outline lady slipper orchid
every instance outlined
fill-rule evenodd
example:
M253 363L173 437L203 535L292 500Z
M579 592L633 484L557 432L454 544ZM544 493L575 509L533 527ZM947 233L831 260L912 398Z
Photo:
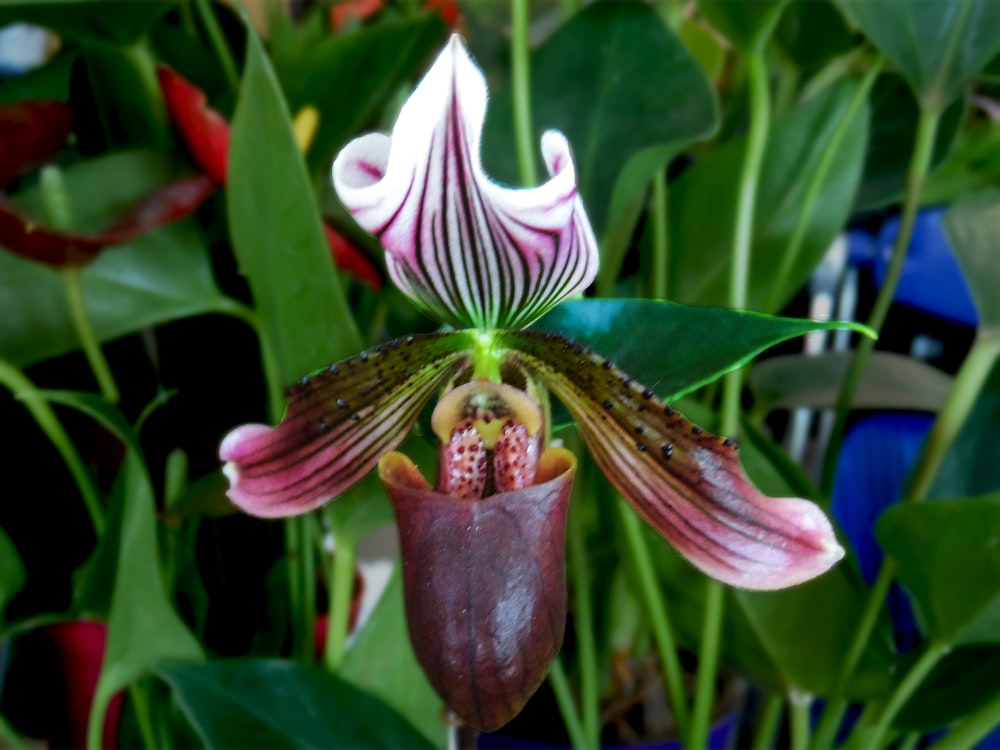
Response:
M279 426L245 425L226 436L220 450L234 503L249 513L267 518L306 512L332 499L377 466L398 514L407 616L415 651L433 685L463 721L492 731L514 717L543 679L562 642L565 614L564 532L575 458L563 449L546 445L546 393L552 393L570 410L598 466L640 515L702 571L728 584L749 589L774 589L793 585L823 573L843 555L825 515L808 500L766 498L750 484L740 469L735 443L703 432L605 358L559 336L522 329L562 300L587 288L598 270L597 245L577 190L569 147L563 135L549 130L541 140L550 181L533 189L505 188L486 177L478 155L487 96L484 78L455 36L403 107L391 135L369 134L345 146L333 165L333 185L358 222L382 242L391 278L419 308L454 330L394 340L306 377L288 390L289 409ZM440 445L438 477L433 489L410 459L395 451L434 394L441 394L431 420Z

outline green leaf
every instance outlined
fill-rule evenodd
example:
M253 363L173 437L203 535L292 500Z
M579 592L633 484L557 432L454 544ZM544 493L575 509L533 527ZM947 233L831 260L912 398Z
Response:
M846 117L859 83L846 79L777 120L769 132L755 209L748 303L750 309L763 309L772 293L774 269L779 268L803 206L806 190L842 119ZM746 137L741 137L723 145L690 168L670 188L671 298L681 302L722 305L728 298L728 281L737 202L737 180L733 179L744 160ZM801 287L847 222L861 173L867 136L867 113L862 106L850 122L817 197L800 251L786 284L775 296L780 307Z
M899 577L914 599L922 622L931 638L953 645L1000 643L1000 539L1000 493L981 497L956 500L900 504L889 509L879 520L876 531L881 544L899 565Z
M644 189L650 176L687 145L716 131L718 118L716 96L696 61L651 8L643 3L595 3L576 14L538 49L532 60L532 116L536 134L552 128L563 131L572 146L579 189L598 236L613 217L609 212L612 192L621 169L636 153L653 146L673 146L647 162L645 179L637 180L637 187ZM495 91L484 134L484 159L489 173L516 184L509 91ZM618 201L626 206L631 200L619 195Z
M763 411L801 407L816 409L832 409L836 407L840 388L853 356L851 351L826 352L812 356L786 355L769 358L756 364L750 373L750 383L755 395L754 407ZM915 410L935 413L940 409L951 390L953 378L940 370L912 357L884 351L873 351L852 402L854 409L872 409Z
M106 342L148 326L207 312L239 313L239 305L220 293L214 282L208 246L192 220L184 220L158 229L127 244L108 249L81 271L86 306L99 339ZM0 352L15 364L26 365L80 348L68 307L64 282L58 271L0 250ZM121 152L89 160L63 171L75 229L94 230L107 225L143 195L171 181L171 163L162 156L148 152ZM38 218L45 216L40 192L33 187L15 196L18 203Z
M966 198L951 206L944 216L943 223L950 244L961 267L978 314L980 326L993 329L1000 325L1000 301L996 294L996 286L1000 279L1000 256L997 252L997 239L1000 235L1000 191L994 191Z
M4 530L0 527L0 625L4 621L3 616L4 610L9 603L22 589L26 580L26 570L17 548Z
M401 571L397 566L372 615L362 628L347 653L340 672L340 677L388 703L419 730L425 741L439 748L445 744L447 728L442 718L443 703L434 691L416 660L409 638L404 610Z
M140 3L123 3L117 0L23 0L0 3L0 26L20 22L43 26L69 39L85 41L101 40L122 44L131 43L156 24L171 7L171 3L166 0L146 0Z
M263 345L273 358L275 371L268 374L286 386L305 374L360 349L360 339L343 294L323 232L316 203L304 163L296 145L289 116L277 79L255 34L248 33L246 64L232 127L226 196L230 229L235 255L248 279L258 312Z
M309 155L310 165L326 174L337 150L353 135L371 122L373 116L396 91L400 85L410 80L427 58L444 40L445 26L436 13L411 20L380 23L360 29L350 34L326 36L320 43L293 50L275 49L274 64L293 112L306 105L315 106L320 112L319 124Z
M1000 35L994 32L1000 25L1000 5L993 0L955 0L947 2L928 2L924 0L895 0L891 2L874 2L870 0L835 0L848 17L901 70L924 109L940 112L959 96L1000 49Z
M815 321L776 317L758 313L686 306L664 301L587 299L563 303L532 327L539 330L560 333L613 360L616 365L655 391L662 399L673 400L744 364L768 347L812 331L842 328L864 331L864 327L853 323Z
M922 731L945 726L976 711L1000 692L1000 648L991 645L958 648L944 658L924 681L902 709L893 725L902 729Z
M782 49L800 68L813 68L840 54L847 52L855 45L854 37L844 22L843 17L828 0L792 0L782 14L775 33L775 39Z
M179 708L207 747L270 748L427 748L432 747L405 719L381 702L322 669L278 660L256 659L211 662L197 665L172 665L159 668L157 672L170 686Z
M769 39L788 0L755 0L747 2L734 2L730 0L699 0L698 7L700 11L716 29L743 51L761 51Z
M869 97L871 112L870 138L867 144L862 182L857 194L854 211L868 211L884 207L900 199L904 192L906 175L915 145L919 110L917 103L901 77L893 72L879 76ZM964 99L960 98L945 109L936 134L931 164L932 168L946 158L961 128L965 109Z

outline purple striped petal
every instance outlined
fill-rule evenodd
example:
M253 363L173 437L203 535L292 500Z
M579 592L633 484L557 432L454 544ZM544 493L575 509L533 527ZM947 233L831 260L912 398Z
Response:
M590 450L603 472L636 511L699 569L722 582L745 589L771 590L795 585L824 573L844 555L828 519L816 505L803 499L765 497L749 481L741 470L734 442L704 432L604 358L560 336L527 331L497 333L496 344L508 348L507 359L544 383L573 415Z
M390 278L428 315L458 328L473 327L484 329L525 326L566 298L583 291L594 280L598 265L597 244L577 191L570 148L563 134L548 130L541 139L542 154L552 179L537 188L515 189L495 183L483 172L479 151L487 97L485 79L455 35L403 107L390 136L375 133L352 141L342 150L333 164L333 181L338 194L360 225L375 235L385 247Z
M245 512L263 517L289 516L310 511L349 488L375 467L382 456L403 442L427 401L468 364L471 337L460 332L406 337L376 347L301 380L288 390L289 408L278 427L255 424L240 426L226 436L219 450L229 482L228 497Z

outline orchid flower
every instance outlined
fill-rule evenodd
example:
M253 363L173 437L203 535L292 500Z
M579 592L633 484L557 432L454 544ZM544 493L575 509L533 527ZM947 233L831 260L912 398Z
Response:
M544 678L562 642L566 609L564 546L566 514L576 461L570 451L546 444L546 394L554 394L570 411L597 465L636 511L698 568L725 583L753 590L788 587L823 573L844 554L819 507L803 499L765 497L743 476L734 441L707 434L599 354L560 336L523 329L566 298L584 291L599 267L597 245L577 189L569 144L560 132L546 131L540 144L550 179L535 189L512 189L487 178L478 157L487 96L484 78L455 35L401 110L391 135L369 134L346 145L333 164L334 187L359 224L382 242L391 279L422 311L451 327L442 332L396 339L306 377L288 390L289 409L279 426L245 425L228 434L220 448L234 504L257 517L281 517L313 510L353 485L376 466L395 507L399 524L408 625L416 654L434 687L463 721L489 731L512 719ZM430 424L440 443L438 473L433 488L410 459L394 450L410 432L424 406L440 393Z

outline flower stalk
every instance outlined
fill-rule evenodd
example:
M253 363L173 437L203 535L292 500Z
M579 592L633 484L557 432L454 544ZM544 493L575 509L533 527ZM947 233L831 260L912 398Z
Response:
M525 187L537 184L537 173L533 148L533 134L531 97L530 46L530 12L528 0L512 0L511 77L512 81L514 126L517 158L521 182Z

